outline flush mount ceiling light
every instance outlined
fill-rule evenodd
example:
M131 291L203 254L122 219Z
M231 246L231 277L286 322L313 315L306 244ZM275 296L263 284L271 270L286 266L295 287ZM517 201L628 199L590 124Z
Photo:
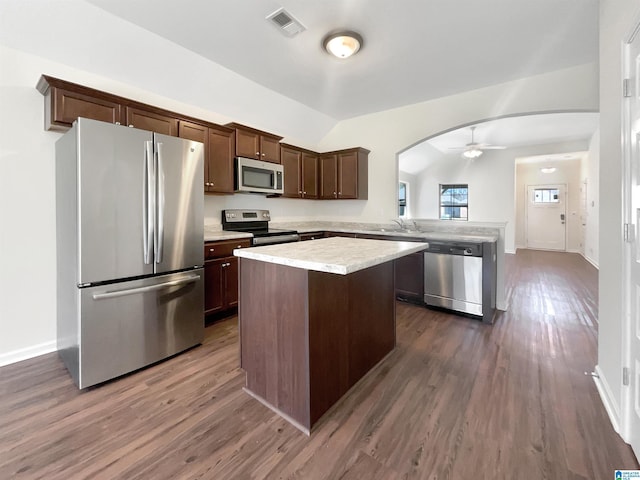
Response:
M556 168L554 167L545 167L540 169L542 173L552 173L556 171Z
M470 159L474 159L477 158L483 154L483 151L478 148L472 147L463 152L463 156Z
M325 37L323 41L323 47L327 52L336 57L342 59L348 58L358 52L362 48L363 44L362 36L352 31L343 31L331 34Z

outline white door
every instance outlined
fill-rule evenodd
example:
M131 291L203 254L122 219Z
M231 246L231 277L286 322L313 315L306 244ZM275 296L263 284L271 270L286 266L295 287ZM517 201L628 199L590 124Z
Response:
M624 251L625 259L625 313L622 343L624 352L623 361L628 373L623 375L622 398L621 435L632 447L636 456L640 459L640 278L640 246L639 239L640 211L640 99L639 79L640 75L640 35L636 35L626 47L625 64L626 73L624 77L629 78L629 91L631 96L624 100L625 119L623 129L625 157L624 192L624 203L625 221L629 233Z
M527 248L565 251L566 223L566 208L565 195L566 189L564 185L535 185L527 187L527 217L526 240Z

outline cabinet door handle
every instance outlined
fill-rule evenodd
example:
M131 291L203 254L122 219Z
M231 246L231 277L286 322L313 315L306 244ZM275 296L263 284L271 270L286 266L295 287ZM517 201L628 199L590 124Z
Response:
M214 252L216 250L214 248L210 248L209 250L210 252Z
M255 154L259 156L260 154L260 152L255 152L257 153Z
M265 153L262 153L261 156L264 157L265 155Z
M134 125L133 124L129 124L128 127L133 128L134 128Z

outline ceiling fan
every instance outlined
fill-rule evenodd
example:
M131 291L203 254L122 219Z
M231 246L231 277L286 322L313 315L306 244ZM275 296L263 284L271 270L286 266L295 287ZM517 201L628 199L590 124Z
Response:
M507 147L503 146L493 145L477 143L474 139L474 132L477 126L471 126L471 142L466 144L464 147L450 147L450 149L455 150L464 150L462 154L465 158L473 159L477 158L482 155L484 150L495 149L504 149Z

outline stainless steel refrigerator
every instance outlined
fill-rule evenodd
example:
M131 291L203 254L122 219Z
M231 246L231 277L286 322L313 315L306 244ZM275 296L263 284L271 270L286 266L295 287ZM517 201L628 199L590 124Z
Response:
M143 367L201 343L204 335L203 169L203 144L128 127L81 118L56 143L57 336L57 349L79 389L94 385Z

